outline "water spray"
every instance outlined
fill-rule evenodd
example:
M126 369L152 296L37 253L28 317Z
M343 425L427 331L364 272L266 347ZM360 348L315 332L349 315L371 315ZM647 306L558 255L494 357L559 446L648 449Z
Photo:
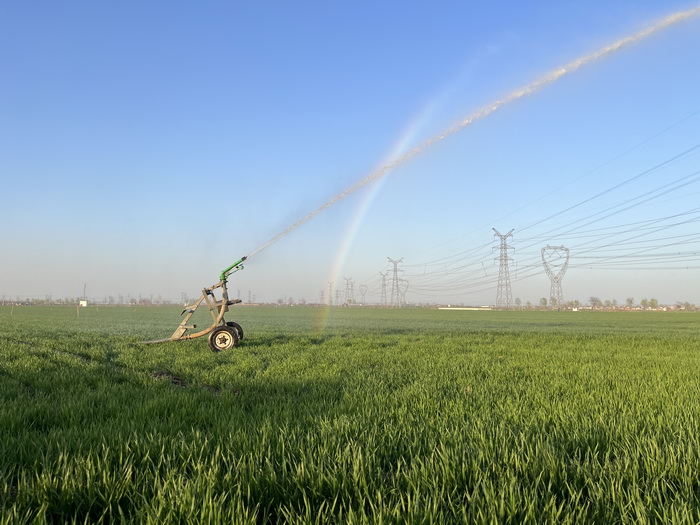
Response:
M465 117L439 135L430 138L388 164L382 166L372 173L351 186L285 229L250 253L251 257L290 233L326 209L349 196L365 186L384 177L393 170L407 163L433 145L462 130L477 121L484 118L503 106L530 95L553 83L562 77L577 70L581 67L639 42L664 29L694 16L700 15L700 6L692 9L669 15L647 28L573 61L548 73L539 79L523 87L516 89L509 94L479 109L473 113Z

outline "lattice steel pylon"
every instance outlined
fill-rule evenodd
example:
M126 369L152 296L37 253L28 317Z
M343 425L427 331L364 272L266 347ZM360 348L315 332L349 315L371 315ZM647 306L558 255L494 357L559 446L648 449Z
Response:
M361 304L365 304L366 293L368 289L368 286L363 284L359 287L361 298Z
M346 281L345 298L345 304L352 304L355 302L354 295L354 281L350 278L346 278L342 278Z
M496 306L500 308L510 308L512 305L512 296L509 269L509 261L511 260L508 255L508 250L514 249L507 244L508 237L512 237L513 229L503 235L494 228L492 228L496 235L500 240L500 252L498 260L499 262L499 275L497 293Z
M408 289L409 285L409 281L405 279L399 279L400 302L401 307L405 307L406 305L406 293Z
M569 259L569 249L563 246L548 246L542 248L541 253L543 265L548 276L551 282L550 295L550 306L560 306L564 303L562 287L561 283L568 267Z
M403 260L403 258L396 260L387 257L388 261L393 264L393 272L392 279L391 292L390 307L401 307L401 294L399 284L398 270L398 266Z
M388 272L385 273L379 272L382 278L382 282L381 295L380 303L382 307L386 307L387 305L386 283L386 277L388 273Z

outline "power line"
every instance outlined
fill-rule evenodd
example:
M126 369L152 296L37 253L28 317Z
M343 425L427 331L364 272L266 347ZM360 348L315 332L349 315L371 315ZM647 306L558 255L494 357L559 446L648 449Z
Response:
M484 244L421 263L404 266L411 270L412 293L423 296L438 294L452 297L468 293L479 293L497 285L497 305L510 305L512 300L511 282L519 282L540 274L541 268L536 261L541 259L542 241L549 243L556 237L565 241L576 254L568 268L614 268L626 266L631 269L646 268L681 268L678 263L689 263L684 268L693 268L693 262L698 260L693 250L687 250L682 254L654 258L654 254L668 245L684 245L691 246L700 242L700 237L692 233L684 234L681 229L700 222L700 211L698 207L659 217L637 221L628 221L615 225L595 225L644 205L648 205L670 195L688 195L687 188L700 182L700 171L693 172L670 181L666 179L662 184L582 217L533 236L521 238L511 246L502 238L507 248L498 256L499 266L498 280L491 271L493 257L486 249L490 244ZM660 179L660 173L681 160L700 151L700 144L696 144L610 187L527 226L521 230L531 229L565 215L619 189L653 174ZM508 263L513 262L508 253L518 245L518 266L524 270L511 280ZM398 280L395 276L392 280L392 305L400 295ZM383 282L383 301L386 305L386 281ZM649 257L638 257L636 252L648 253ZM609 248L609 253L600 252ZM537 254L532 251L537 246Z

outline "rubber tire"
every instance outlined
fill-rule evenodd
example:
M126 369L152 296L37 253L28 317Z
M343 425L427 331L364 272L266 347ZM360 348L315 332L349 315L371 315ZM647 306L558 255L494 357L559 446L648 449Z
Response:
M215 328L210 334L208 340L209 345L214 352L219 352L223 350L228 350L234 348L239 342L237 331L233 328L225 325Z
M243 340L244 339L244 335L242 327L237 323L235 322L226 322L226 325L235 329L237 333L239 342Z

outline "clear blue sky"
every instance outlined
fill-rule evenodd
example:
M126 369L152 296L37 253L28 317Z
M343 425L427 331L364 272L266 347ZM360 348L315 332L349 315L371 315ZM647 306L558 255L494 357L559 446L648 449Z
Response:
M2 181L0 296L79 297L86 282L88 298L137 295L179 299L215 282L221 269L259 246L354 183L473 112L554 69L646 27L669 14L699 7L697 1L569 1L479 2L3 2L0 6L0 170ZM577 70L532 95L503 106L332 207L251 258L230 283L235 294L267 302L286 297L316 302L331 281L345 292L344 277L353 279L356 301L361 285L367 286L366 301L378 301L387 258L403 259L401 278L408 280L408 302L495 303L499 256L492 228L513 232L511 256L512 296L536 303L551 287L540 258L541 247L564 245L570 249L569 267L563 282L564 300L649 298L700 303L700 179L700 104L700 17L695 16Z

